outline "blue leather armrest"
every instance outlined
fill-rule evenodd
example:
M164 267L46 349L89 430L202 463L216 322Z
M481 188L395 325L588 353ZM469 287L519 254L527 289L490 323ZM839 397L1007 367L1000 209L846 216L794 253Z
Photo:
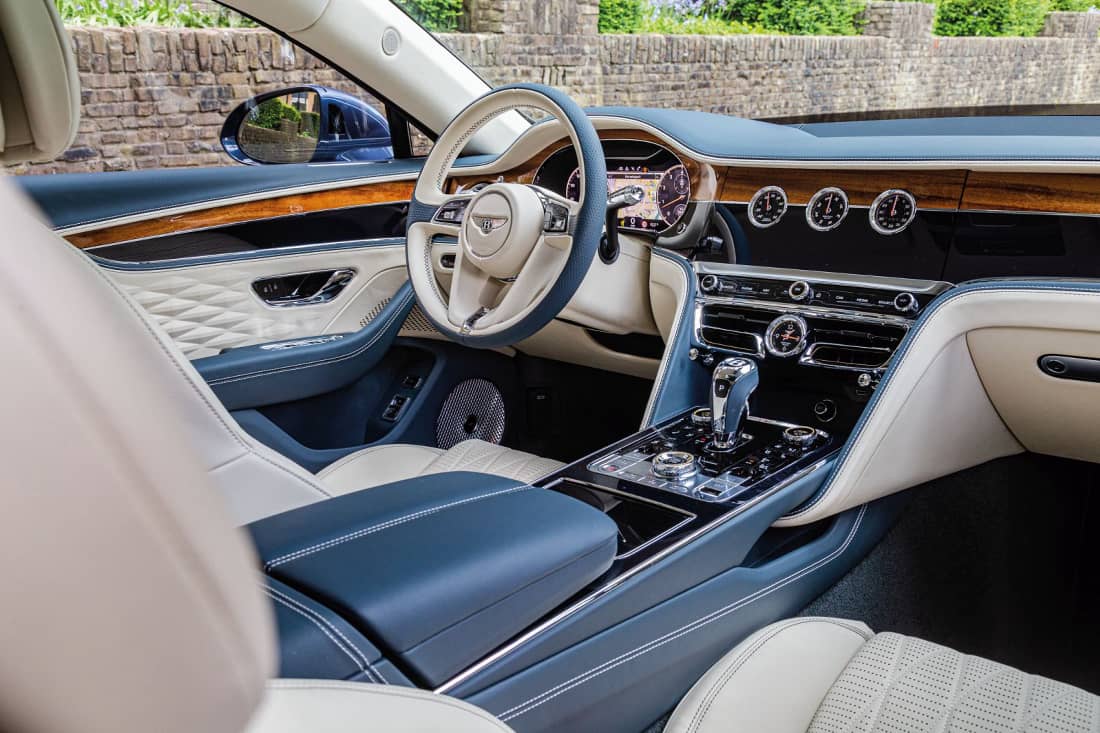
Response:
M308 398L340 388L363 376L383 358L397 335L415 300L411 285L405 283L381 312L367 326L352 334L343 334L341 338L316 344L284 349L265 348L279 343L237 348L215 356L195 360L193 364L228 410L244 409Z
M249 526L268 574L338 613L427 684L435 686L506 641L604 573L612 563L617 545L617 525L603 513L565 495L485 474L459 472L425 476L335 498L262 520Z

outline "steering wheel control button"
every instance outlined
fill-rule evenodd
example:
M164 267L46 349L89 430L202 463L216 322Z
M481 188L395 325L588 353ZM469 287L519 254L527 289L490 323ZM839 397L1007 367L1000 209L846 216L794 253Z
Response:
M813 291L810 285L804 281L796 281L789 286L787 293L791 300L798 302L806 301L812 298Z
M684 451L667 451L654 456L652 463L652 470L655 475L668 480L683 481L691 478L697 474L699 469L694 454Z
M462 222L470 200L459 199L450 201L446 203L437 210L434 219L436 222L455 224Z
M798 355L805 349L810 329L801 317L792 315L782 315L773 320L768 327L765 334L765 347L770 355L782 358L790 358Z

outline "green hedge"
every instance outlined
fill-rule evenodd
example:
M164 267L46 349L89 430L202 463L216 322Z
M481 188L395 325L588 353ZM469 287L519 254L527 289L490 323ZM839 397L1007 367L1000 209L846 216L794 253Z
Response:
M1051 11L1086 12L1100 4L1100 0L1051 0Z
M648 6L645 0L600 0L599 9L598 29L600 33L633 33L642 32L643 15Z
M1051 9L1051 0L938 0L934 33L944 36L1035 36L1042 28L1047 14Z
M866 6L866 0L727 0L722 8L716 6L712 14L779 33L799 35L853 35L859 32L858 17Z
M440 32L454 31L458 29L463 10L463 0L394 0L394 2L428 30Z
M259 104L249 115L249 123L256 126L269 129L279 129L281 119L288 119L299 123L302 118L301 113L293 107L286 104L276 96Z
M123 27L144 26L173 27L253 27L254 23L242 16L226 8L211 10L201 10L193 7L191 0L54 0L64 23L68 25L93 26L119 26Z

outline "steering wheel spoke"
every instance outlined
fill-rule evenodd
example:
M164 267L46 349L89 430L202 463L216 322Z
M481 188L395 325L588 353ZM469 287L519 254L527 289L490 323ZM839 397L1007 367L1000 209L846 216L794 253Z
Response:
M475 198L475 193L462 193L453 196L447 197L438 205L428 224L434 233L457 238L461 236L461 229L471 202Z

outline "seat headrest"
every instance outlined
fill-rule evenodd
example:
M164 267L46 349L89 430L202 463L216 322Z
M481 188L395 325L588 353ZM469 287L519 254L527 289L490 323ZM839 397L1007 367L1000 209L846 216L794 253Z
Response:
M69 38L53 0L0 0L0 160L6 164L51 160L62 154L72 143L77 133L80 111L80 82Z

